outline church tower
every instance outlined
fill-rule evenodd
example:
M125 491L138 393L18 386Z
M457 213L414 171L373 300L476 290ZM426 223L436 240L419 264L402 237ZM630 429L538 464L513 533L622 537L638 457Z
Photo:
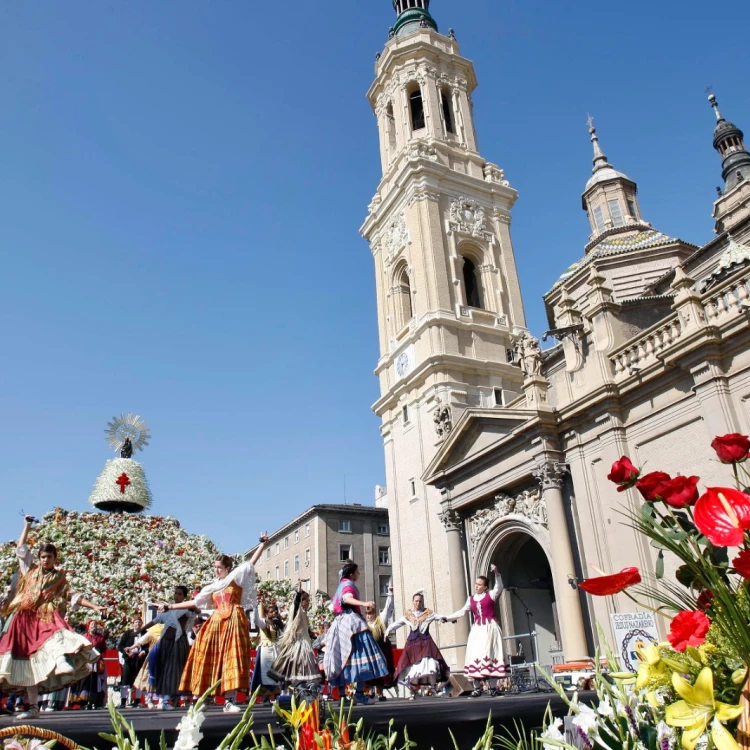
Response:
M455 521L440 512L440 494L423 482L423 473L465 408L501 409L522 392L522 372L513 363L514 334L524 331L526 325L510 232L511 210L517 196L501 169L480 156L474 124L472 94L478 84L472 62L462 56L453 31L443 35L429 10L430 0L392 0L397 17L384 51L376 57L375 80L367 94L377 118L383 175L361 231L371 248L375 266L380 355L375 372L380 381L381 397L372 408L382 421L387 487L380 490L379 504L388 504L392 526L394 588L401 610L409 607L413 593L423 591L427 606L438 611L452 611L457 596L448 577L448 532L455 531ZM455 637L453 626L440 629L444 646ZM458 559L467 577L474 574ZM459 584L465 597L466 581Z

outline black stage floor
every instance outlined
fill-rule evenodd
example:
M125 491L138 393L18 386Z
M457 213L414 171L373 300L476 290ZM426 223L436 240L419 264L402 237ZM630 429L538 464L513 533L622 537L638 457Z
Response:
M565 713L564 705L557 695L548 693L504 696L495 698L486 697L477 699L440 697L419 698L414 701L393 699L368 706L355 707L351 718L355 724L362 716L368 729L385 733L390 720L394 719L394 728L400 732L407 726L410 739L418 743L419 750L431 748L438 750L453 748L448 729L452 730L461 750L469 750L483 734L490 711L496 731L503 725L512 727L515 719L530 728L540 726L547 704L551 703L556 716ZM101 709L94 711L72 711L41 714L34 724L63 734L86 748L107 749L111 744L99 736L99 732L112 732L108 711ZM185 709L166 712L142 709L125 709L122 714L134 724L141 742L148 740L152 748L158 748L160 732L164 729L168 748L173 746L177 736L176 727ZM210 706L202 729L204 736L200 746L204 750L214 749L237 722L237 715L224 714L220 708ZM255 709L254 732L258 735L267 735L269 722L278 731L277 717L267 703ZM12 717L0 716L0 729L14 725ZM332 703L334 710L338 709L338 703Z

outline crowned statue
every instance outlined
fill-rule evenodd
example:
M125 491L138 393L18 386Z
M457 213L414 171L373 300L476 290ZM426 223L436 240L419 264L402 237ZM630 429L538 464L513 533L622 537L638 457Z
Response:
M90 503L101 511L139 513L151 506L152 496L142 466L132 458L134 452L141 450L148 444L150 437L150 429L145 421L138 415L122 414L118 417L114 417L105 430L106 440L119 457L108 460L102 472L97 479L89 499Z

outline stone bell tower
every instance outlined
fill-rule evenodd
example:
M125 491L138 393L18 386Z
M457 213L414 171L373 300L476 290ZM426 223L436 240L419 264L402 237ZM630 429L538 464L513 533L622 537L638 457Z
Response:
M375 266L380 355L375 372L380 381L381 397L372 408L382 421L387 487L380 491L380 504L388 503L392 527L393 574L397 605L406 609L414 592L423 591L427 606L441 612L452 612L458 582L465 593L466 581L452 582L448 575L448 556L471 576L454 541L452 518L440 517L440 494L422 481L423 472L463 411L470 407L500 409L522 392L522 372L513 363L513 334L525 330L525 319L510 232L511 210L517 196L501 169L480 156L474 124L472 94L477 85L473 64L461 55L453 30L443 35L429 11L430 0L393 0L397 18L383 52L376 57L375 80L367 94L377 118L383 175L361 231L370 244ZM444 646L455 636L453 627L441 629Z

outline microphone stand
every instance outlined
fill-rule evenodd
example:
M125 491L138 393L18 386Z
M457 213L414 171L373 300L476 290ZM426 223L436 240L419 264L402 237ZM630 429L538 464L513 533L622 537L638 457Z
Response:
M531 618L533 614L528 607L525 602L518 593L517 587L511 587L510 590L524 608L527 621L527 628L530 635L530 642L532 657L532 668L534 672L534 691L537 691L538 677L536 670L536 663L538 659L538 656L536 652L534 632L531 625Z

